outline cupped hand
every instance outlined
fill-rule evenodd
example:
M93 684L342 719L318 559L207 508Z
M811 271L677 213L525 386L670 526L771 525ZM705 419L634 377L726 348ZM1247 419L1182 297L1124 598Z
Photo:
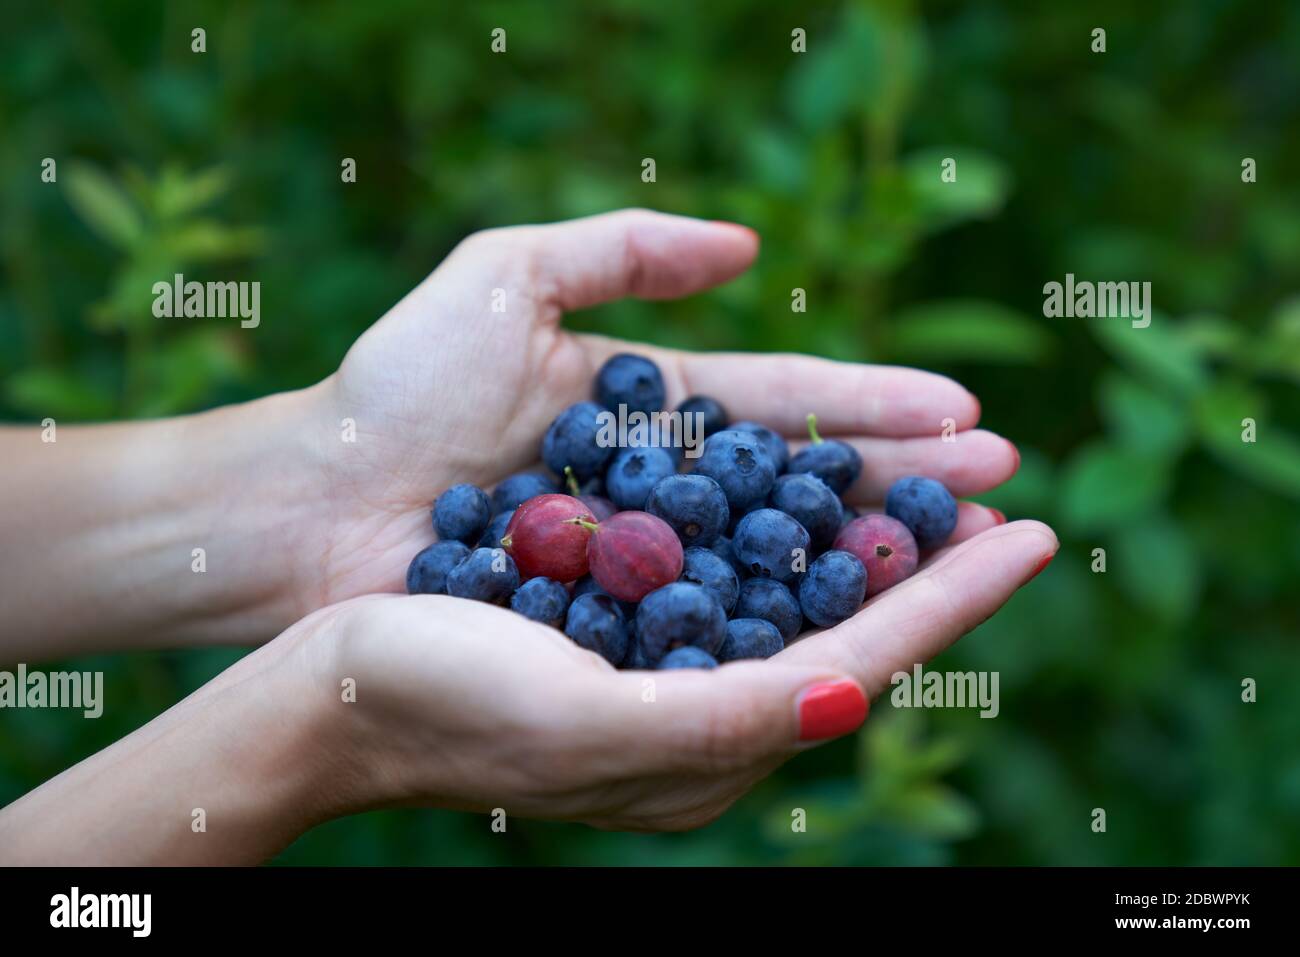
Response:
M328 665L321 670L328 690L349 677L355 681L355 703L332 705L330 722L348 765L363 769L351 809L401 805L434 806L569 821L622 830L680 830L707 824L792 755L817 742L855 731L867 714L866 698L887 688L891 675L928 660L992 613L1056 552L1052 531L1035 522L1014 522L951 545L930 559L913 577L878 596L850 621L802 639L769 660L726 663L714 670L617 671L555 630L494 606L442 596L371 596L334 606L326 627L305 643Z
M436 270L356 342L337 373L313 391L324 482L309 537L298 548L309 560L296 576L302 611L363 594L401 591L410 558L433 539L428 510L437 493L459 481L489 486L537 461L541 436L555 415L569 404L590 397L594 373L608 356L626 349L653 357L665 373L670 408L690 394L706 393L722 401L734 418L760 421L796 441L805 437L805 414L816 412L822 433L853 441L864 458L863 476L845 498L860 505L879 504L890 481L904 474L923 474L942 480L957 496L980 494L1012 476L1019 456L1008 441L976 427L980 405L968 391L946 377L911 369L842 363L787 354L693 354L568 332L559 325L563 313L628 296L650 299L680 298L726 281L748 268L758 251L758 236L744 227L634 209L551 225L509 227L474 234L459 245ZM999 515L976 505L963 505L957 534L967 536L1002 521ZM342 441L339 423L355 423L355 441Z

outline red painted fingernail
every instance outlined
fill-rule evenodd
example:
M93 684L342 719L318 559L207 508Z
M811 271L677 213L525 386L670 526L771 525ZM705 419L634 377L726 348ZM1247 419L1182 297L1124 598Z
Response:
M1034 578L1044 570L1050 563L1056 554L1052 553L1043 558L1031 574L1026 580L1026 583Z
M1004 513L998 509L994 508L989 508L989 510L995 517L998 525L1005 524L1007 520Z
M856 729L866 720L868 703L862 690L852 681L846 679L815 685L805 691L799 700L800 741L814 741L840 736Z

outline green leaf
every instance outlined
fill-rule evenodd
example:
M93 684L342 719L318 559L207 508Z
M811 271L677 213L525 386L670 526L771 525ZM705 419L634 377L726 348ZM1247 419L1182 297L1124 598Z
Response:
M1300 297L1287 300L1279 305L1272 317L1270 323L1270 332L1273 336L1294 346L1300 347Z
M236 340L239 332L220 329L201 329L178 337L155 349L146 365L145 374L151 386L146 400L130 412L137 416L164 416L192 410L200 405L215 385L237 378L244 370L245 360Z
M809 788L802 789L798 796L791 795L788 800L777 801L764 816L761 826L765 837L773 843L796 846L807 843L811 837L819 841L833 840L849 834L863 823L866 809L860 795L850 779L842 779L818 783ZM792 806L802 808L810 825L810 832L792 830Z
M214 167L194 174L187 174L171 168L166 169L160 177L154 192L154 204L159 216L165 218L179 217L208 205L225 192L229 184L229 173L224 167Z
M1037 449L1024 445L1019 446L1021 457L1020 468L1012 478L1002 485L979 496L977 500L981 503L999 509L1005 513L1009 519L1050 514L1055 508L1059 494L1058 483L1053 464L1045 454Z
M1122 373L1110 371L1103 378L1099 388L1099 397L1102 413L1118 443L1139 452L1152 452L1166 456L1182 451L1189 441L1191 430L1191 416L1182 404Z
M787 92L789 108L804 129L811 132L824 130L856 113L867 116L876 134L887 134L897 127L901 114L914 93L926 64L926 46L914 16L904 11L885 10L875 4L848 6L835 30L810 32L806 54L792 54L796 60Z
M896 807L888 809L887 817L910 830L930 837L951 840L961 840L976 832L980 822L980 816L976 808L960 794L941 784L932 784L927 786L910 789Z
M1169 462L1157 456L1103 444L1093 444L1078 448L1064 469L1061 507L1062 519L1072 530L1083 532L1111 528L1145 514L1163 500L1169 484Z
M791 111L805 130L816 132L833 125L848 115L859 95L862 84L862 63L870 70L874 41L869 32L850 24L832 34L823 44L813 43L807 53L795 55L797 62L792 70L788 91L788 102Z
M943 300L913 306L896 315L890 340L895 358L908 362L963 361L1026 363L1042 363L1054 350L1055 340L1042 326L1021 313L995 303L976 300Z
M1300 443L1295 436L1281 430L1266 418L1267 410L1262 396L1244 386L1224 383L1200 398L1195 407L1196 422L1201 436L1207 447L1226 465L1249 478L1290 497L1300 498ZM1243 441L1246 418L1255 422L1255 442Z
M747 144L748 159L757 180L766 190L795 197L806 184L808 179L808 157L806 140L772 128L763 128L754 132Z
M1210 381L1194 345L1179 335L1176 325L1163 314L1155 313L1147 327L1135 328L1129 320L1118 318L1099 318L1082 320L1101 344L1140 376L1152 378L1181 394L1195 393L1207 387Z
M1279 372L1295 380L1300 380L1300 298L1293 298L1281 304L1271 317L1267 336L1254 349L1260 368Z
M255 227L234 227L206 219L188 221L168 232L166 242L171 254L184 263L204 263L244 257L256 253L262 248L264 237L263 231Z
M9 377L6 388L7 398L15 406L40 417L65 418L84 421L109 418L115 412L113 395L62 369L43 367L18 371Z
M1196 315L1184 319L1180 329L1184 339L1194 351L1202 355L1231 359L1236 358L1249 342L1242 328L1219 316L1211 315Z
M1195 545L1178 524L1162 515L1122 525L1112 533L1112 545L1107 549L1107 572L1132 601L1160 619L1172 623L1184 622L1195 609L1201 586L1201 574Z
M1003 163L991 155L972 148L951 147L929 149L909 155L902 163L906 185L913 199L923 230L932 231L968 219L992 217L1000 211L1010 190L1010 177ZM943 180L946 159L954 160L952 167L955 177L949 183Z
M83 162L71 162L65 176L66 194L70 205L85 223L103 239L121 249L129 249L139 242L144 232L141 215L127 195L113 180L95 167Z

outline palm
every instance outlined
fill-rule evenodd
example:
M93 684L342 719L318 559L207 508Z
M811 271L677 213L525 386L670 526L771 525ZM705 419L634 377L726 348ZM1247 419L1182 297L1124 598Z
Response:
M1055 545L1050 533L1034 523L1014 523L949 547L928 560L916 575L881 595L842 625L802 639L766 662L732 662L713 672L619 672L557 631L490 605L442 596L370 597L347 603L334 660L382 709L386 763L374 772L394 782L404 804L436 803L478 811L503 808L513 815L584 821L601 827L624 829L685 829L708 823L790 756L799 730L793 705L801 691L822 681L852 679L872 698L888 686L892 674L930 658L995 610Z

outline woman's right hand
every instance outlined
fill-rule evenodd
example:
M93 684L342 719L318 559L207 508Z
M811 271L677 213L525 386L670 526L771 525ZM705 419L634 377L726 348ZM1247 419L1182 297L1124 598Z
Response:
M355 680L355 703L330 703L333 717L321 724L333 729L353 765L364 770L357 808L396 805L438 806L526 817L579 821L607 829L678 830L705 825L801 748L856 730L866 715L866 699L888 688L891 675L927 661L994 612L1056 553L1057 539L1045 525L1026 520L983 530L933 556L917 574L877 597L848 622L800 640L769 660L727 663L714 670L618 671L556 630L495 606L443 596L368 597L331 608L324 633L306 639L302 647L329 662L324 696L337 701L345 679Z

